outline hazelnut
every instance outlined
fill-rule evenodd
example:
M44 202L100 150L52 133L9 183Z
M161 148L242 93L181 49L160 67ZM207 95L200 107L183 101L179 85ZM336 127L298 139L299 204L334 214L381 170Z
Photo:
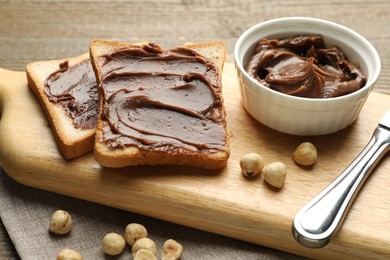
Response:
M105 235L102 242L102 245L104 253L111 255L118 255L122 253L124 249L126 243L123 237L120 235L116 233L109 233Z
M301 165L305 166L309 166L314 164L316 162L317 156L317 150L315 146L312 143L308 142L304 142L299 145L295 150L293 154L293 157L294 161Z
M240 160L240 165L242 173L246 176L251 177L256 175L260 173L262 170L264 166L264 160L259 154L255 153L250 153L243 155Z
M62 249L58 254L56 258L56 260L83 260L83 258L80 253L71 249L65 248L66 249Z
M148 238L143 238L139 239L133 244L132 249L132 256L135 257L136 253L141 249L146 249L150 251L156 256L157 256L157 249L156 245L154 241Z
M273 186L277 188L281 188L283 185L285 181L287 173L287 168L285 164L281 162L274 162L264 167L263 171L263 175L266 182Z
M164 242L162 253L161 256L161 260L179 260L183 253L183 247L176 241L172 239L170 239Z
M70 214L65 211L61 210L57 210L52 214L49 227L49 230L54 233L59 234L64 234L69 233L72 227L72 220Z
M134 260L157 260L157 257L149 250L145 249L142 249L138 250L133 259Z
M146 229L143 225L135 223L131 223L127 225L125 229L125 235L124 237L127 243L131 246L139 239L144 238L148 236L148 233Z

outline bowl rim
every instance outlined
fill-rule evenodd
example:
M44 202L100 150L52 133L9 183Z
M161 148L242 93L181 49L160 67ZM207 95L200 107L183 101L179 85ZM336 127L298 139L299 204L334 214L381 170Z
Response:
M371 90L374 84L377 80L380 74L381 68L381 63L379 55L374 46L364 37L355 31L343 25L330 21L322 19L309 17L284 17L280 18L275 18L261 22L250 27L242 33L236 42L234 49L234 57L236 68L252 83L259 88L271 94L275 94L286 97L292 101L294 100L302 102L311 102L309 103L325 102L330 103L337 102L354 97L367 90ZM241 46L248 36L252 34L260 28L271 26L280 23L293 23L296 22L307 22L324 25L338 30L345 31L363 43L372 56L373 61L376 66L365 85L360 89L346 95L329 98L309 98L289 95L266 87L249 75L244 68L243 64L240 61L239 55L241 52Z

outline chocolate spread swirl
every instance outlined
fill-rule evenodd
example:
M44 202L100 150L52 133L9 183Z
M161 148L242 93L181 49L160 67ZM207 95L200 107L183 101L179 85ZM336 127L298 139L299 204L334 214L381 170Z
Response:
M265 86L280 92L291 95L310 98L328 98L342 96L356 91L364 86L366 82L366 78L360 70L359 65L355 65L349 62L346 56L341 49L336 46L326 49L323 38L320 34L315 36L298 36L281 40L264 38L259 41L256 47L254 56L250 60L246 67L246 71L254 78Z
M46 80L44 92L48 97L50 101L61 105L72 120L75 127L81 129L92 129L96 127L98 115L98 93L97 89L96 78L89 58L72 66L69 66L69 62L65 61L59 65L59 69L51 74Z
M218 70L213 62L194 51L181 47L173 49L164 50L154 43L145 45L126 47L99 57L99 62L103 77L99 87L102 92L103 100L103 108L101 116L104 121L103 134L100 138L100 142L104 142L111 147L117 147L136 146L142 150L151 149L164 152L188 151L188 152L201 150L212 151L225 150L226 138L224 112L221 101L222 97Z

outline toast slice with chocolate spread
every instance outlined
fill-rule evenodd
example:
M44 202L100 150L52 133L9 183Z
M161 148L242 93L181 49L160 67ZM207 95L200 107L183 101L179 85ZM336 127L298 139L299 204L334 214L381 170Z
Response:
M163 49L156 44L148 42L137 44L131 44L113 41L94 40L90 44L91 61L96 74L99 92L99 114L95 144L95 160L105 167L122 167L136 165L176 165L193 166L208 169L221 169L226 165L230 152L226 123L226 115L223 102L221 78L226 52L226 48L223 42L191 43L171 49Z
M96 126L98 111L98 96L96 82L96 78L89 57L89 53L84 54L76 57L61 60L39 61L31 63L26 66L26 73L29 87L38 99L46 115L51 126L58 147L63 156L67 159L73 159L93 150L94 144L94 137L96 130Z

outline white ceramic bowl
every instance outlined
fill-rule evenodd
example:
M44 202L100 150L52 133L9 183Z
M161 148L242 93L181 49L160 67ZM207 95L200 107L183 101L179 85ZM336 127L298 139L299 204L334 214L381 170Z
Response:
M322 135L332 133L347 127L356 119L380 73L381 66L379 55L373 46L363 37L357 33L341 25L328 21L305 17L289 17L265 21L246 30L239 38L235 46L234 53L236 67L240 88L242 104L253 117L263 124L278 131L295 135ZM339 97L319 99L296 97L278 92L264 86L248 74L244 68L254 52L254 48L259 40L264 37L283 38L299 35L306 35L321 34L324 38L326 47L339 46L351 62L360 64L361 69L367 78L366 85L358 91Z

